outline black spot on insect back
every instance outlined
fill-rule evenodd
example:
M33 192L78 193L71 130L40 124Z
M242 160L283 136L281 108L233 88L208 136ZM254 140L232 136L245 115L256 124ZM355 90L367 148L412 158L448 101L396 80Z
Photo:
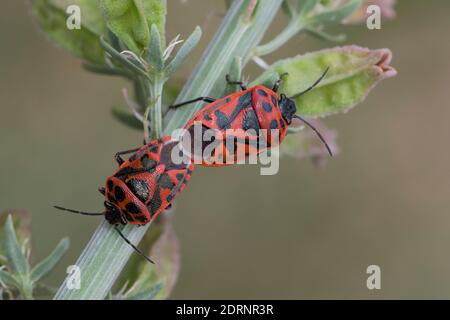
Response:
M163 187L161 188L166 188L170 189L174 187L174 185L171 180L169 175L166 173L165 173L161 175L158 182L159 186Z
M258 88L257 93L262 96L267 97L268 95L264 90L260 89L259 90Z
M275 107L277 105L277 101L275 97L273 96L271 96L272 103Z
M251 104L252 95L251 91L248 91L248 92L244 94L240 97L238 101L237 106L243 108Z
M266 102L263 102L262 105L263 109L267 112L271 112L272 110L272 105Z
M148 220L147 219L144 215L141 215L133 217L136 218L134 219L144 223Z
M253 129L257 131L260 129L260 126L257 118L255 113L252 108L251 110L246 110L243 121L243 128L244 130L248 130Z
M147 169L151 169L155 167L156 166L156 162L154 160L150 159L148 155L146 154L142 156L141 160L141 164L143 168Z
M160 208L162 203L160 193L160 189L161 188L157 187L150 202L147 207L151 215L155 214L158 209Z
M205 113L203 116L204 120L211 121L212 119L209 114Z
M229 120L226 115L222 112L216 109L215 114L217 118L217 124L220 129L226 129L230 128L230 124Z
M108 180L107 183L107 187L108 191L112 191L113 185L114 185L112 181L110 180Z
M131 202L130 202L126 204L125 208L129 213L134 214L140 213L140 209L139 208L135 203Z
M125 193L121 187L117 186L115 186L114 191L115 198L120 202L122 202L125 198Z
M272 120L270 124L270 129L277 129L278 127L278 122L276 120Z

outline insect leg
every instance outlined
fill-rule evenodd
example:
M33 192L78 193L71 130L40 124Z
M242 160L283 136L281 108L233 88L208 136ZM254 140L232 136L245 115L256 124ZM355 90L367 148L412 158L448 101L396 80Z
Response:
M288 75L288 73L284 73L280 75L279 79L275 82L273 86L272 91L277 92L280 85L283 77L287 75Z
M175 108L200 101L206 102L209 103L214 102L216 99L208 97L199 97L197 98L183 102L173 105L169 106L169 108Z
M139 150L141 148L136 148L134 149L118 152L114 155L116 161L117 161L119 165L123 164L124 160L121 157L121 155L129 154L135 152Z
M242 91L243 91L247 90L247 86L245 85L243 81L235 81L231 80L229 74L227 74L226 77L226 82L230 85L239 85Z

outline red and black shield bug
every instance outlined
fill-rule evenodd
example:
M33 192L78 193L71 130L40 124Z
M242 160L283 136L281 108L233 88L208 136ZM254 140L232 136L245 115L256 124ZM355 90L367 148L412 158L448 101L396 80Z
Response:
M229 84L240 85L242 91L216 100L208 97L201 97L171 106L173 108L200 101L208 103L191 118L184 128L189 131L190 135L194 135L194 126L201 125L200 131L204 132L209 129L219 130L222 142L226 140L226 131L230 129L239 132L245 132L252 130L257 133L256 140L260 137L259 133L264 129L270 135L271 130L278 130L279 136L276 143L281 143L286 135L288 126L292 123L292 118L297 118L314 130L332 156L331 150L322 136L312 124L296 114L297 109L294 99L308 92L318 85L326 75L329 69L328 67L323 74L307 89L289 98L284 94L276 95L282 79L277 80L271 89L259 85L248 89L241 81L231 81L227 75L226 79ZM245 156L254 153L259 153L271 147L270 139L266 139L266 145L261 149L259 144L257 148L252 147L248 139L248 135L242 136L234 134L234 152L239 143L244 143ZM221 159L225 159L228 151L224 144L218 143L213 153L220 149ZM213 156L207 162L202 160L201 165L211 166L227 165L227 163L213 161ZM203 140L201 148L206 149L207 145Z
M139 253L149 260L132 244L123 235L117 227L121 224L145 225L158 216L162 212L170 207L175 197L184 189L186 184L190 179L195 164L187 158L181 159L179 165L172 160L172 153L177 151L180 155L179 141L167 136L149 143L139 148L117 153L115 157L120 166L106 181L106 186L98 189L105 197L104 205L106 210L101 213L91 213L54 206L58 209L85 215L104 215L106 220L115 227L123 239L128 243ZM120 157L125 154L132 154L127 161Z

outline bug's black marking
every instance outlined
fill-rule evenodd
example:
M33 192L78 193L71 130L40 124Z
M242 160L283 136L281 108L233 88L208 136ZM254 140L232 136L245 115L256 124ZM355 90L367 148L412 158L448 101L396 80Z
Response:
M129 188L132 192L140 201L144 203L147 202L149 195L149 191L147 182L143 180L137 179L131 179L126 183Z
M187 157L182 151L179 141L173 141L170 143L168 143L164 145L161 151L160 155L160 159L159 161L160 165L165 165L165 170L181 170L186 168L186 163L190 162L189 161ZM178 152L178 156L183 160L179 163L175 163L172 159L172 153L174 152ZM172 149L177 148L174 150Z
M132 175L140 174L141 173L148 172L149 170L145 168L135 169L137 168L129 167L128 166L119 170L114 176L119 178L119 179L123 180L128 177Z
M266 102L263 102L262 105L263 109L267 112L271 112L272 111L272 107L270 103Z
M160 194L160 189L161 188L157 187L154 193L150 202L147 207L151 215L155 214L156 212L160 207L162 203L161 197Z
M273 96L271 96L272 103L275 107L277 105L277 101L275 97Z
M167 188L170 189L174 187L174 185L171 180L169 175L166 173L165 173L161 175L158 181L158 185L163 188Z
M267 97L268 95L264 90L260 89L259 90L258 88L257 93L262 96Z
M252 129L258 131L259 131L260 127L257 117L254 111L252 110L246 110L243 120L243 128L245 131L248 130Z
M205 120L209 121L213 120L212 119L209 114L205 113L203 116Z
M217 118L217 124L220 129L226 129L230 128L230 122L226 115L222 112L216 109L215 114Z
M281 127L283 130L284 130L286 126L285 125L284 121L280 121Z
M112 191L113 185L114 185L112 181L110 180L108 180L107 183L107 187L108 191Z
M166 201L170 203L168 207L165 209L167 209L171 206L171 202L173 199L181 190L186 184L188 180L190 175L189 176L189 172L187 175L183 175L182 177L176 186L171 190L170 194L166 197Z
M278 127L278 122L276 120L272 120L270 124L270 129L277 129Z
M177 180L180 181L184 178L184 175L181 173L177 173L176 176Z
M231 98L230 97L226 97L228 98L225 98L225 103L230 103L231 102Z
M144 154L141 159L141 163L143 167L143 168L147 169L151 169L155 167L157 162L149 158L150 157L146 154Z
M140 209L139 208L135 203L131 202L130 202L126 204L125 208L129 213L134 214L140 213Z
M252 95L251 91L248 91L248 92L242 95L239 99L237 103L237 106L240 106L242 108L247 106L251 104Z
M119 186L115 186L114 191L115 198L120 202L122 202L125 198L125 194L124 190L120 187Z
M138 215L140 216L135 216L134 219L141 222L145 223L148 219L145 215Z
M214 111L217 118L217 124L220 129L229 129L231 124L236 118L242 110L251 104L252 95L251 91L249 91L241 96L238 100L237 104L229 118L222 112L218 110Z

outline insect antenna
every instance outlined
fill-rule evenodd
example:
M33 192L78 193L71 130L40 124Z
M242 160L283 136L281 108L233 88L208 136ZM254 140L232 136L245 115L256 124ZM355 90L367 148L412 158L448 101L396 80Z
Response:
M300 120L312 129L316 134L325 146L330 156L333 156L331 149L327 143L324 138L316 128L310 123L301 117L297 115L293 115L293 117L298 119Z
M305 94L315 88L324 78L328 72L330 68L331 67L327 67L327 68L325 71L310 87L303 91L295 95L290 97L290 99L294 99L300 96Z
M70 209L58 206L52 206L55 208L64 211L66 211L78 214L84 215L95 216L100 216L105 214L103 213L98 213L86 212Z
M116 225L114 227L115 229L123 240L132 247L135 251L149 262L153 264L155 263L148 257L139 249L132 243L131 242L130 240L126 238Z

